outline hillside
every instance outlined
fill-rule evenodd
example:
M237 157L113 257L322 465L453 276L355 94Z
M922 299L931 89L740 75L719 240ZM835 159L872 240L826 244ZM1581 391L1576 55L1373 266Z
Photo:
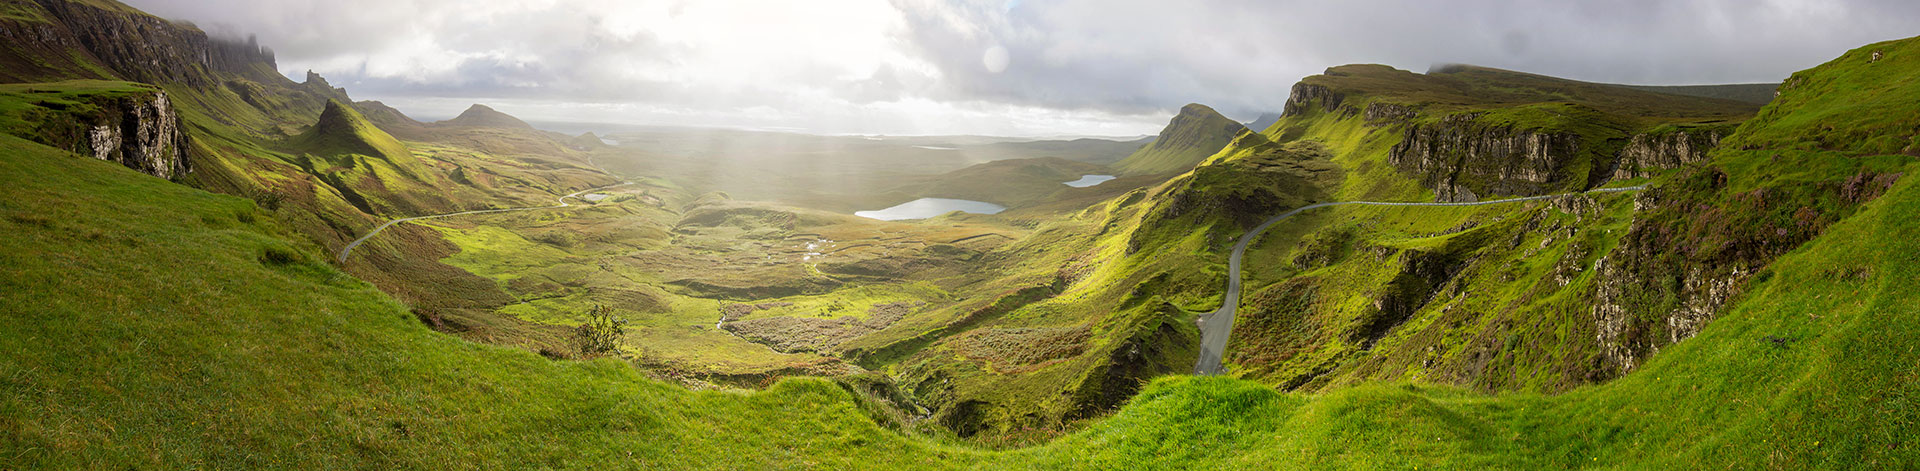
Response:
M1107 168L1128 141L1031 141L973 136L822 136L731 130L656 130L570 136L540 130L479 104L454 120L424 125L379 102L356 102L316 73L297 83L280 76L266 48L223 41L109 0L0 0L1 78L0 120L0 314L0 469L137 468L607 469L1415 469L1910 468L1920 461L1919 368L1920 220L1920 37L1870 44L1784 79L1765 103L1720 99L1728 89L1648 90L1470 66L1446 66L1421 74L1375 65L1338 66L1294 84L1282 115L1258 131L1191 104L1152 142ZM1000 215L953 213L911 222L855 217L848 208L925 196L968 198L1014 206ZM1231 330L1207 317L1227 301L1228 255L1246 233L1266 227L1248 246ZM1266 225L1274 216L1321 202L1472 202L1543 194L1560 198L1475 206L1332 206ZM1225 344L1223 376L1191 376L1204 344ZM341 245L396 217L454 214L394 224L344 257ZM1082 189L1061 182L1108 171L1123 177Z
M1124 175L1176 174L1189 170L1207 157L1217 152L1236 136L1249 131L1245 126L1221 115L1210 108L1199 104L1189 104L1182 108L1156 138L1113 166Z
M1911 323L1920 321L1920 293L1904 281L1919 275L1920 236L1909 215L1920 210L1920 188L1906 178L1873 188L1871 197L1765 269L1714 322L1615 381L1558 394L1481 395L1447 387L1388 383L1299 395L1231 378L1173 378L1156 381L1116 413L1045 445L1012 452L986 453L899 435L869 423L858 395L819 380L788 380L757 394L695 393L647 379L615 362L556 363L522 352L475 346L429 332L399 305L318 261L246 200L209 194L20 139L0 137L0 176L21 197L2 200L6 270L0 283L32 296L0 298L6 312L36 314L5 326L0 426L8 464L32 468L196 463L216 467L442 467L451 462L508 467L781 467L786 466L968 468L1065 468L1267 466L1286 469L1459 468L1489 469L1735 467L1762 462L1785 468L1836 466L1897 469L1913 462L1916 413L1901 399L1916 394ZM1920 40L1872 45L1795 76L1780 100L1733 137L1751 148L1722 147L1711 160L1735 193L1856 174L1854 166L1914 172L1911 146L1866 139L1824 149L1768 148L1824 129L1823 119L1842 113L1853 118L1833 133L1912 128L1909 94ZM1826 165L1776 175L1758 163L1776 153ZM1888 50L1901 59L1873 66L1862 65L1870 50ZM204 270L160 270L165 260L200 260ZM1693 191L1678 174L1654 184L1682 194ZM499 433L504 426L541 433Z
M1633 85L1621 85L1622 87L1667 94L1720 99L1763 105L1772 100L1779 84L1761 83L1759 84L1700 85L1663 86Z
M989 202L1011 207L1019 207L1047 200L1055 194L1073 190L1062 183L1076 180L1086 175L1108 174L1109 170L1102 166L1057 158L1000 160L976 165L904 185L899 192L919 196L954 198Z

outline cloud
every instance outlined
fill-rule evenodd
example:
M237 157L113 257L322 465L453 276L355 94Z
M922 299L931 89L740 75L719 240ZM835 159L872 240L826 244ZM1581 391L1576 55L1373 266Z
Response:
M1197 101L1246 119L1281 107L1291 83L1334 64L1383 63L1420 72L1433 63L1469 63L1593 81L1654 84L1772 82L1868 42L1908 36L1920 30L1920 3L1901 0L1747 0L1538 2L1521 0L1187 1L1111 0L853 0L822 2L762 0L126 0L158 15L189 20L219 31L249 32L278 53L284 73L297 77L310 67L359 96L420 105L432 116L453 101L501 101L535 114L589 113L629 122L719 125L731 120L834 132L1003 133L1025 134L1152 133L1179 105Z

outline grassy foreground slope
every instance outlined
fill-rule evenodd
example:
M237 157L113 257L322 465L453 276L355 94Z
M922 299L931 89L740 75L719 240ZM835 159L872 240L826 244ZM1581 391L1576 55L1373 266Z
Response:
M439 467L447 462L511 467L580 467L612 461L675 467L880 466L919 461L936 451L884 432L857 409L846 393L824 380L793 380L754 394L697 393L646 378L628 364L612 361L556 363L524 351L473 344L431 331L396 301L287 243L294 236L245 199L214 195L9 137L0 138L0 182L11 191L0 203L1 261L0 313L0 469L130 466L136 468L209 467L231 469L346 467Z

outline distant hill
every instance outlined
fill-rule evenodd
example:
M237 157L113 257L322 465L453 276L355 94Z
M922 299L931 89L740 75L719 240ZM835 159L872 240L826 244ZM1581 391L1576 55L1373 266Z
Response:
M353 103L353 107L370 121L384 129L407 128L416 128L424 125L424 124L406 115L401 111L379 101L360 101Z
M1619 86L1632 89L1675 95L1721 99L1763 105L1771 101L1779 84L1769 83L1754 83L1751 84L1701 85L1673 86L1619 85Z
M1017 207L1043 200L1054 193L1071 189L1062 183L1078 179L1085 175L1106 173L1106 168L1098 165L1052 157L1038 158L999 160L980 164L940 175L927 177L922 181L916 181L900 190L901 194L986 201L1010 207Z
M449 120L439 122L435 124L446 126L486 127L518 129L534 129L531 125L513 116L503 113L481 104L474 104L458 116Z
M1270 127L1281 118L1281 114L1269 112L1262 114L1252 121L1246 123L1246 127L1256 132L1261 132Z
M566 144L578 150L590 150L602 148L609 145L593 132L589 131L577 136L567 139Z
M1201 104L1189 104L1182 108L1179 114L1174 117L1153 142L1148 144L1113 166L1124 175L1139 175L1177 173L1188 170L1219 151L1241 133L1249 131L1247 127L1220 114L1211 108Z
M299 148L316 154L329 155L355 154L397 161L412 161L410 154L405 146L357 111L336 101L330 101L315 124L292 142Z

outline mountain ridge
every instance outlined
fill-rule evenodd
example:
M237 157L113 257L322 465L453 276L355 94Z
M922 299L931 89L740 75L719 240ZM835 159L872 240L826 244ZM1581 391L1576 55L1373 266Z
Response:
M1183 107L1153 141L1146 144L1133 154L1114 164L1114 168L1125 175L1142 175L1179 173L1188 170L1219 150L1237 135L1250 131L1243 125L1221 115L1208 106L1197 104L1190 104Z

